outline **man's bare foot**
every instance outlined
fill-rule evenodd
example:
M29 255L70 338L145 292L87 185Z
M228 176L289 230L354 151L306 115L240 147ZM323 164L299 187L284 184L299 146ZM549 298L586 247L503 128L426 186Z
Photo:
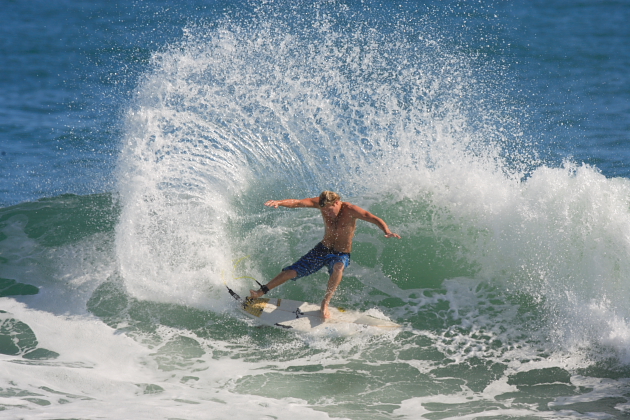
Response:
M322 317L325 319L329 319L332 317L328 308L328 304L322 303L321 307Z
M250 297L254 298L258 298L264 295L263 291L261 290L250 290Z

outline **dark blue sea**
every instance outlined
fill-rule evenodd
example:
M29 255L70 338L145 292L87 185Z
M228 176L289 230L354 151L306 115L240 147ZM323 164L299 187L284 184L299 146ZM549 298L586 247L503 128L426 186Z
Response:
M621 419L630 416L630 27L630 4L627 0L437 1L143 1L3 0L0 15L0 419L355 419ZM371 329L350 335L332 328L309 334L261 326L237 310L224 285L243 295L309 250L324 234L320 215L312 209L266 208L267 199L314 197L327 189L383 218L403 239L386 239L374 225L359 221L350 264L331 304L391 319L403 327L383 334ZM319 302L325 291L328 275L323 271L271 291L272 297Z

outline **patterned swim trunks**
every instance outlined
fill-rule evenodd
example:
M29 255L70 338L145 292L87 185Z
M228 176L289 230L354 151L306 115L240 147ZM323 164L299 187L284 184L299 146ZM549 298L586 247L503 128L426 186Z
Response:
M350 253L344 253L335 251L332 249L325 246L320 242L315 247L293 264L283 269L282 271L290 270L294 270L299 274L293 280L315 273L323 267L327 265L329 274L332 274L334 264L338 262L342 262L344 267L348 267L350 263Z

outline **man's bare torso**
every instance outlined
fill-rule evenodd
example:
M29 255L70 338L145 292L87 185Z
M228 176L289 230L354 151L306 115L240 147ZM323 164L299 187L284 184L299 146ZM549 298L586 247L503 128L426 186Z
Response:
M338 252L350 253L352 248L352 243L356 228L356 223L357 219L353 207L350 203L341 202L341 208L336 216L322 209L322 216L324 221L325 229L324 237L321 243L326 247L331 248Z

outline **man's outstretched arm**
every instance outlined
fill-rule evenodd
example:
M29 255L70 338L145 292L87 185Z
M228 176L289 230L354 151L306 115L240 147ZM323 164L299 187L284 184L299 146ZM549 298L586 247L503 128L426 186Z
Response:
M278 208L279 206L291 208L307 207L312 208L318 208L319 199L317 196L312 198L298 199L271 200L269 200L263 205L270 207Z
M391 232L391 231L385 221L366 210L363 209L355 205L352 205L352 209L355 213L357 218L374 224L380 228L385 234L386 238L402 238L398 234Z

